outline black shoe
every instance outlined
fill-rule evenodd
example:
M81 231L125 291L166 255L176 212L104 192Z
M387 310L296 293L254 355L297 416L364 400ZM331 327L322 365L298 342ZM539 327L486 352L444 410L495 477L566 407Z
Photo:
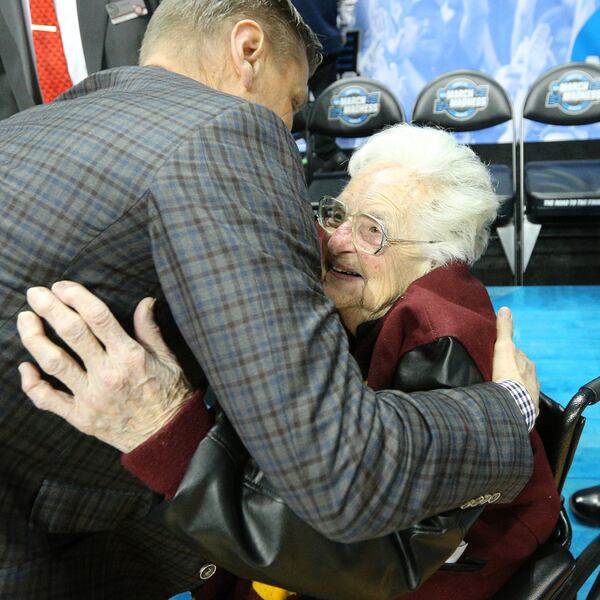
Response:
M571 495L570 502L571 509L576 518L588 524L600 526L600 485L580 490Z

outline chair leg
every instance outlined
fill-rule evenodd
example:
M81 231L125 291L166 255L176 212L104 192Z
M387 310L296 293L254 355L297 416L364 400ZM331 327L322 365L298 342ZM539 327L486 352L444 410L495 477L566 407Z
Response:
M522 273L525 273L535 245L541 229L541 225L532 223L525 217L522 224Z
M514 223L509 223L509 224L501 227L497 227L496 229L501 245L508 262L513 275L515 275L516 262L515 251L515 227Z

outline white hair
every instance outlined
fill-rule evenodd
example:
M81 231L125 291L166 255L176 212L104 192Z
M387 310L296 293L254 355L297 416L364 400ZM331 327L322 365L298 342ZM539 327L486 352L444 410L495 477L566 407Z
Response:
M449 133L439 129L402 124L385 129L371 137L351 158L348 169L353 178L365 168L376 164L397 165L407 171L416 183L422 183L426 192L422 201L411 203L412 234L416 239L440 241L440 243L423 245L422 251L432 262L434 268L455 260L473 263L482 255L488 243L490 226L496 218L499 202L493 190L490 175L486 167L470 148L457 142Z

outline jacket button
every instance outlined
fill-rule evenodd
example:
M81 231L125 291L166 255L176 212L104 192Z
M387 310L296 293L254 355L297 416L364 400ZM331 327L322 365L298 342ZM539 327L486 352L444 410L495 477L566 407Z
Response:
M201 580L206 580L212 577L215 573L217 569L216 565L209 563L205 563L200 569L198 575Z

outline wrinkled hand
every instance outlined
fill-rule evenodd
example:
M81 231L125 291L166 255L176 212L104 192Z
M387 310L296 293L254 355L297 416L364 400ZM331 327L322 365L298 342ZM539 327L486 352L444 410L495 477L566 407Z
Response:
M81 285L71 282L58 282L50 289L39 287L30 289L27 294L29 304L35 313L28 311L19 314L17 324L21 340L43 371L61 381L73 394L58 391L42 379L37 368L32 363L22 363L19 368L23 390L37 407L57 414L84 433L92 435L124 452L131 451L170 421L191 395L191 389L174 356L166 346L152 317L153 298L146 298L139 303L134 314L134 327L137 341L128 336L104 304ZM40 317L46 320L63 340L83 361L85 370L66 352L47 338Z
M492 380L497 381L511 379L521 382L529 393L536 407L536 415L539 411L539 384L534 363L528 359L526 355L513 344L513 323L511 311L504 306L498 312L497 323L497 336L494 351Z

